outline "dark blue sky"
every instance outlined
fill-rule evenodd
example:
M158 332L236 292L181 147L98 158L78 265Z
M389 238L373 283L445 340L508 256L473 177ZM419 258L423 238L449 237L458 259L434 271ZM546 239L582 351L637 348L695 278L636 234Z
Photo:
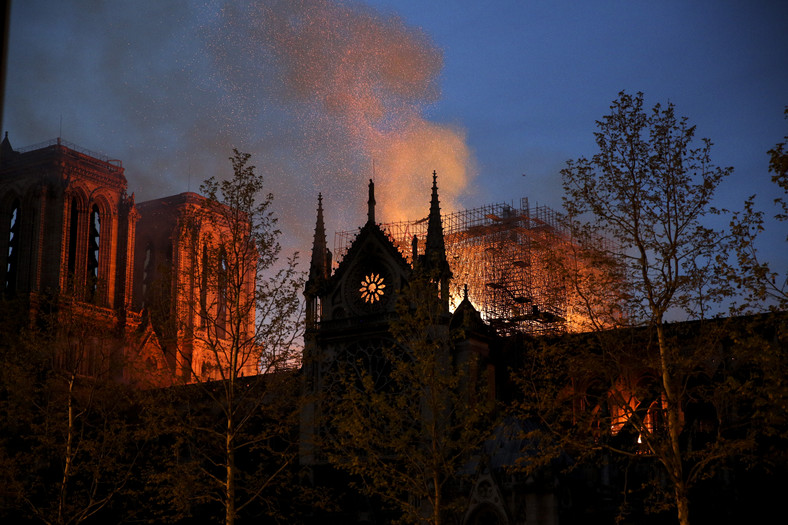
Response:
M374 175L383 209L381 220L427 212L431 170L438 169L445 208L529 199L560 208L560 170L567 159L594 154L594 121L603 116L620 90L643 91L648 105L669 101L697 127L697 134L716 143L711 156L718 165L735 167L735 174L723 187L718 204L737 208L745 196L757 192L764 207L779 193L769 182L766 151L788 133L782 110L788 103L788 1L677 1L372 1L362 4L323 1L240 3L142 0L131 2L16 0L12 6L8 76L3 127L15 148L58 137L123 161L131 190L141 200L198 188L200 179L226 172L232 145L253 153L255 163L269 178L290 244L306 250L313 225L317 191L324 192L329 231L352 229L363 222L367 179ZM774 230L772 257L784 265L784 230Z
M379 1L374 4L395 10L409 22L423 28L444 51L443 98L431 113L439 120L456 121L465 127L484 179L508 180L534 197L553 203L552 188L533 188L515 177L524 172L533 183L549 182L567 158L593 154L594 121L604 115L619 90L643 91L649 104L670 101L698 127L698 136L711 138L715 144L714 159L718 164L735 166L742 192L759 179L765 180L766 150L788 132L782 112L788 101L788 32L783 24L788 17L788 3L775 1L736 2L724 1L588 1L433 2ZM505 199L512 189L483 185L493 199ZM768 185L756 184L752 190L771 191Z

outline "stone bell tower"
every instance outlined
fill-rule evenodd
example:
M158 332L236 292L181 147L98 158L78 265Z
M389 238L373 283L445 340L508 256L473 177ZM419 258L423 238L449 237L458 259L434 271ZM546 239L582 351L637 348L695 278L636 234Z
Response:
M138 216L134 204L134 197L126 195L127 183L120 161L109 160L65 142L60 139L20 151L12 150L7 134L0 145L0 232L9 232L0 238L0 282L6 295L50 293L68 294L80 301L124 312L131 303L132 256L135 227Z
M82 375L106 375L127 380L152 377L151 370L158 369L159 350L156 338L142 326L142 317L132 309L133 254L136 223L139 217L133 197L127 194L127 181L120 161L111 160L60 139L14 151L6 134L0 146L0 287L6 307L12 305L25 318L24 323L46 320L55 366Z

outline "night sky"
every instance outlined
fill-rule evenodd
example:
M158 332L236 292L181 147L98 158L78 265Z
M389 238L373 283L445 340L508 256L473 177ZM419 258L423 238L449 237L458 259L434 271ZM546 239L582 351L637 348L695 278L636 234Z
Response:
M206 176L227 174L232 146L248 152L274 192L287 247L308 251L318 191L323 193L328 231L353 229L365 222L366 180L375 177L380 220L417 219L427 214L432 170L438 171L444 210L528 199L560 209L560 171L567 159L594 155L594 122L605 114L619 91L644 92L647 105L670 102L697 127L697 136L712 139L714 163L735 168L735 174L722 188L718 205L738 209L746 196L757 193L764 208L780 193L769 181L767 151L788 134L783 108L788 104L788 1L677 1L410 1L378 0L367 3L331 2L316 0L255 2L16 0L11 9L7 80L2 127L16 149L58 137L123 162L130 189L139 201L197 189ZM784 268L785 224L771 229L769 257Z

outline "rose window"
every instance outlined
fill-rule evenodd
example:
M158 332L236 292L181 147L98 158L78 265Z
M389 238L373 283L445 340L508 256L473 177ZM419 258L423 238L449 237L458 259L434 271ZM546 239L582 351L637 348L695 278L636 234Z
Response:
M383 277L379 274L372 273L363 278L359 291L364 302L372 304L379 300L383 297L385 286Z

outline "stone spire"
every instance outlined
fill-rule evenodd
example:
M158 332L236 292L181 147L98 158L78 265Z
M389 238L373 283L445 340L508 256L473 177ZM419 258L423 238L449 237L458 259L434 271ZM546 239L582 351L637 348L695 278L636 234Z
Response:
M309 276L309 281L314 282L318 280L327 278L330 267L329 259L330 255L327 247L322 204L322 194L319 194L318 199L317 217L314 236Z
M428 219L428 227L425 246L425 253L428 266L434 269L444 266L448 266L446 262L446 253L442 225L439 202L437 182L437 173L433 170L433 181L430 208Z
M315 329L322 316L321 296L325 291L325 284L330 275L332 254L327 248L322 203L322 194L319 194L318 199L317 217L312 250L312 254L308 279L305 286L304 293L306 300L305 323L308 332Z
M449 282L453 276L448 264L443 233L439 202L437 182L437 173L433 171L433 181L427 233L425 244L424 267L430 277L439 284L440 296L446 310L448 310L449 290Z
M374 183L372 179L369 179L369 187L368 210L368 219L367 223L368 225L376 223L375 218L375 206L374 187Z

